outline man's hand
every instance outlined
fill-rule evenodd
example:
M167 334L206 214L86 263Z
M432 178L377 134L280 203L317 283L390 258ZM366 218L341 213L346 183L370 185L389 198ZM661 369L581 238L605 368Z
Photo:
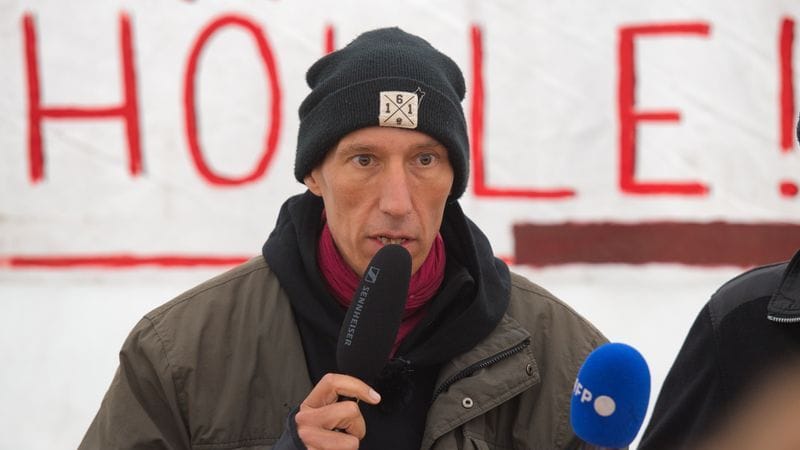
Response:
M302 403L295 417L298 435L309 450L357 449L360 441L366 435L366 424L355 399L371 404L377 404L380 400L380 395L359 379L346 375L327 373L312 390ZM347 397L353 400L338 401L340 397Z

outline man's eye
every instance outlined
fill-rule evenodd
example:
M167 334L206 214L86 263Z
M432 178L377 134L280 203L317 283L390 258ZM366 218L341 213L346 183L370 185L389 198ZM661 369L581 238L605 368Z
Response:
M372 161L372 158L368 155L358 155L353 158L353 159L359 166L363 166L364 167L369 166Z
M435 155L431 154L421 154L418 159L420 164L425 166L433 164L435 160Z

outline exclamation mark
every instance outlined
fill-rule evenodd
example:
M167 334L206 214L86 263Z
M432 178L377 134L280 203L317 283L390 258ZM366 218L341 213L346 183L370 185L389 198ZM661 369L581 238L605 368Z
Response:
M796 117L794 107L794 84L792 63L794 36L794 21L786 16L782 21L779 39L780 89L780 138L781 152L785 154L791 152L794 147L795 139L795 123ZM796 197L799 191L798 186L794 181L784 179L779 183L780 194L785 197Z
M324 35L323 50L326 55L332 53L335 49L335 30L332 24L326 24L324 28Z

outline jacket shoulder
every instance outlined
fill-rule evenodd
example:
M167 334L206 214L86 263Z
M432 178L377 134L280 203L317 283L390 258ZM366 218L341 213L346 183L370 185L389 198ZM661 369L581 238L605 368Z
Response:
M273 339L277 342L299 341L289 300L279 281L262 256L258 256L187 291L145 315L141 324L153 330L162 342L168 358L179 366L197 364L197 345L204 347L203 357L215 357L227 354L255 351L260 341Z
M578 337L590 347L589 351L608 340L590 321L582 316L566 303L547 290L523 276L512 272L511 277L511 300L509 306L509 314L528 328L533 330L531 334L538 333L542 330L550 330L554 327L566 327L565 331Z
M127 340L123 352L130 355L145 354L147 358L158 363L160 377L174 394L193 444L214 445L249 442L254 443L273 443L282 432L283 422L291 406L299 403L311 387L307 372L302 346L288 297L274 274L262 257L258 256L189 290L145 315Z
M255 283L259 285L266 284L269 278L275 276L262 256L257 256L184 292L146 314L145 318L155 322L162 319L173 311L188 307L187 303L194 303L196 307L198 303L220 302L224 299L230 301L243 298L234 294L242 285L247 285L260 278L261 280Z
M708 302L708 309L715 326L732 311L750 302L772 296L779 286L784 272L789 264L784 262L754 268L739 275L725 283L713 294Z

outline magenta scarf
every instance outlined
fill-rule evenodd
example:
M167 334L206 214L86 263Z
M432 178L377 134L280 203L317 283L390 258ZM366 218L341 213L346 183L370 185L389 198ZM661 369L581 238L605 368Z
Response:
M402 341L419 322L424 316L425 306L436 293L443 280L445 271L445 254L443 241L441 235L437 234L427 258L410 280L409 292L403 316L395 342L392 349L392 356ZM336 247L329 229L327 223L323 227L318 249L318 264L327 283L334 296L341 305L346 308L351 304L353 295L360 281L359 277L347 264Z

